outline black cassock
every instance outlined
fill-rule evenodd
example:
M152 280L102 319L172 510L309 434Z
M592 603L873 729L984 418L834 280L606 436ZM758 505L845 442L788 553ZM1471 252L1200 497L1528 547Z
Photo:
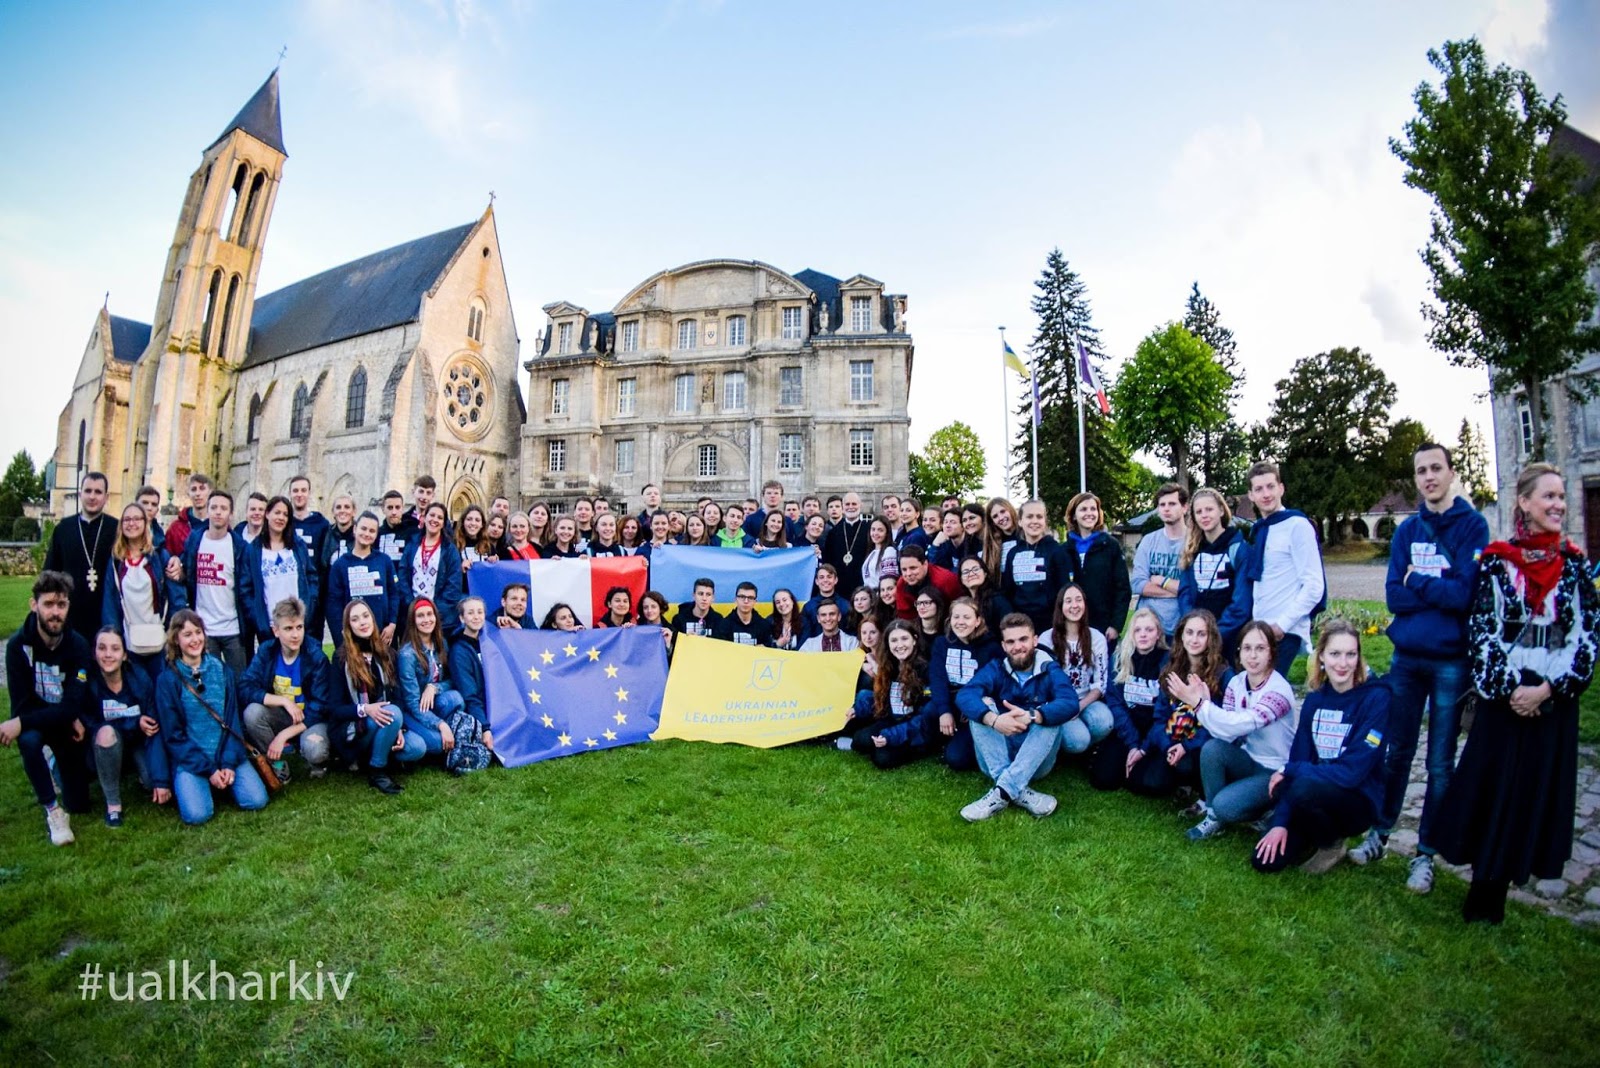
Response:
M105 584L110 581L109 568L118 521L103 513L93 521L86 521L79 515L66 520L55 528L45 560L45 569L64 571L72 577L74 585L69 611L68 624L92 645L101 621Z

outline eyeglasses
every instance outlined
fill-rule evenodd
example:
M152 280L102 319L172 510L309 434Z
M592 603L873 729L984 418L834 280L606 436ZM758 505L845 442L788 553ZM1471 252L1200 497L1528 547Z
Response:
M754 601L756 598L755 594L741 593L736 595L736 600L743 601Z

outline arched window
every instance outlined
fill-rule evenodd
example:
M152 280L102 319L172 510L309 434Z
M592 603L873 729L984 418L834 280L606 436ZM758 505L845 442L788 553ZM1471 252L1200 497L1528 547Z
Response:
M251 183L248 196L245 201L243 217L236 240L239 245L249 244L252 227L263 190L265 175L264 171L257 173Z
M214 272L209 286L205 313L203 321L201 344L201 351L208 355L212 354L211 344L216 313L223 276L221 268Z
M364 424L367 386L367 377L364 368L358 366L350 377L347 394L346 429L361 428Z
M237 221L240 200L245 187L245 179L248 172L246 164L241 163L237 169L224 205L222 215L218 220L219 228L225 219L227 228L221 232L224 239L230 239Z
M247 427L247 444L259 441L260 426L263 404L259 394L253 395L249 404Z
M230 279L224 304L218 351L219 356L226 358L228 353L228 346L238 293L241 280L239 275L235 274Z
M292 439L301 440L308 439L311 421L310 398L309 389L302 381L296 388L292 401L290 435Z
M468 338L481 343L483 339L483 328L486 310L484 305L481 301L474 299L469 309L469 322L467 330Z

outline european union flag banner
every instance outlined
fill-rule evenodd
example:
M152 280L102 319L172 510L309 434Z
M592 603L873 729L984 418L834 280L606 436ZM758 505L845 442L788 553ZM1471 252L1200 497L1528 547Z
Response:
M484 598L489 619L493 620L504 587L520 581L530 587L528 616L536 627L556 603L568 604L583 625L589 627L605 613L604 597L608 590L620 586L629 589L635 609L647 587L649 564L643 557L628 556L476 563L466 574L469 593Z
M546 759L647 741L657 727L667 674L667 654L661 631L653 626L577 631L530 631L485 629L480 639L487 705L497 755L507 767L521 766Z
M810 597L817 564L816 553L810 548L766 549L759 553L753 550L700 546L669 546L653 551L650 562L650 588L660 592L674 605L693 600L693 584L697 578L710 578L716 585L716 602L732 604L737 584L748 580L757 586L759 602L770 602L774 590L788 588L802 605Z

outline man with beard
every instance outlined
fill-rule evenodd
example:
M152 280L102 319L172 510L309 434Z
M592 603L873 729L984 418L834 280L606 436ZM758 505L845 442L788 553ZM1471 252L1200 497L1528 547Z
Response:
M24 770L45 813L51 841L58 846L74 843L67 812L83 813L89 810L88 755L82 725L76 722L92 660L87 641L67 626L74 579L62 571L44 570L33 584L29 617L7 644L5 664L12 717L0 724L0 745L18 745ZM65 797L58 799L49 762L43 751L47 745L53 753Z
M853 491L843 496L841 518L826 535L823 546L822 559L836 568L842 589L853 591L862 584L862 573L867 554L872 547L868 539L867 523L862 513L860 496Z

